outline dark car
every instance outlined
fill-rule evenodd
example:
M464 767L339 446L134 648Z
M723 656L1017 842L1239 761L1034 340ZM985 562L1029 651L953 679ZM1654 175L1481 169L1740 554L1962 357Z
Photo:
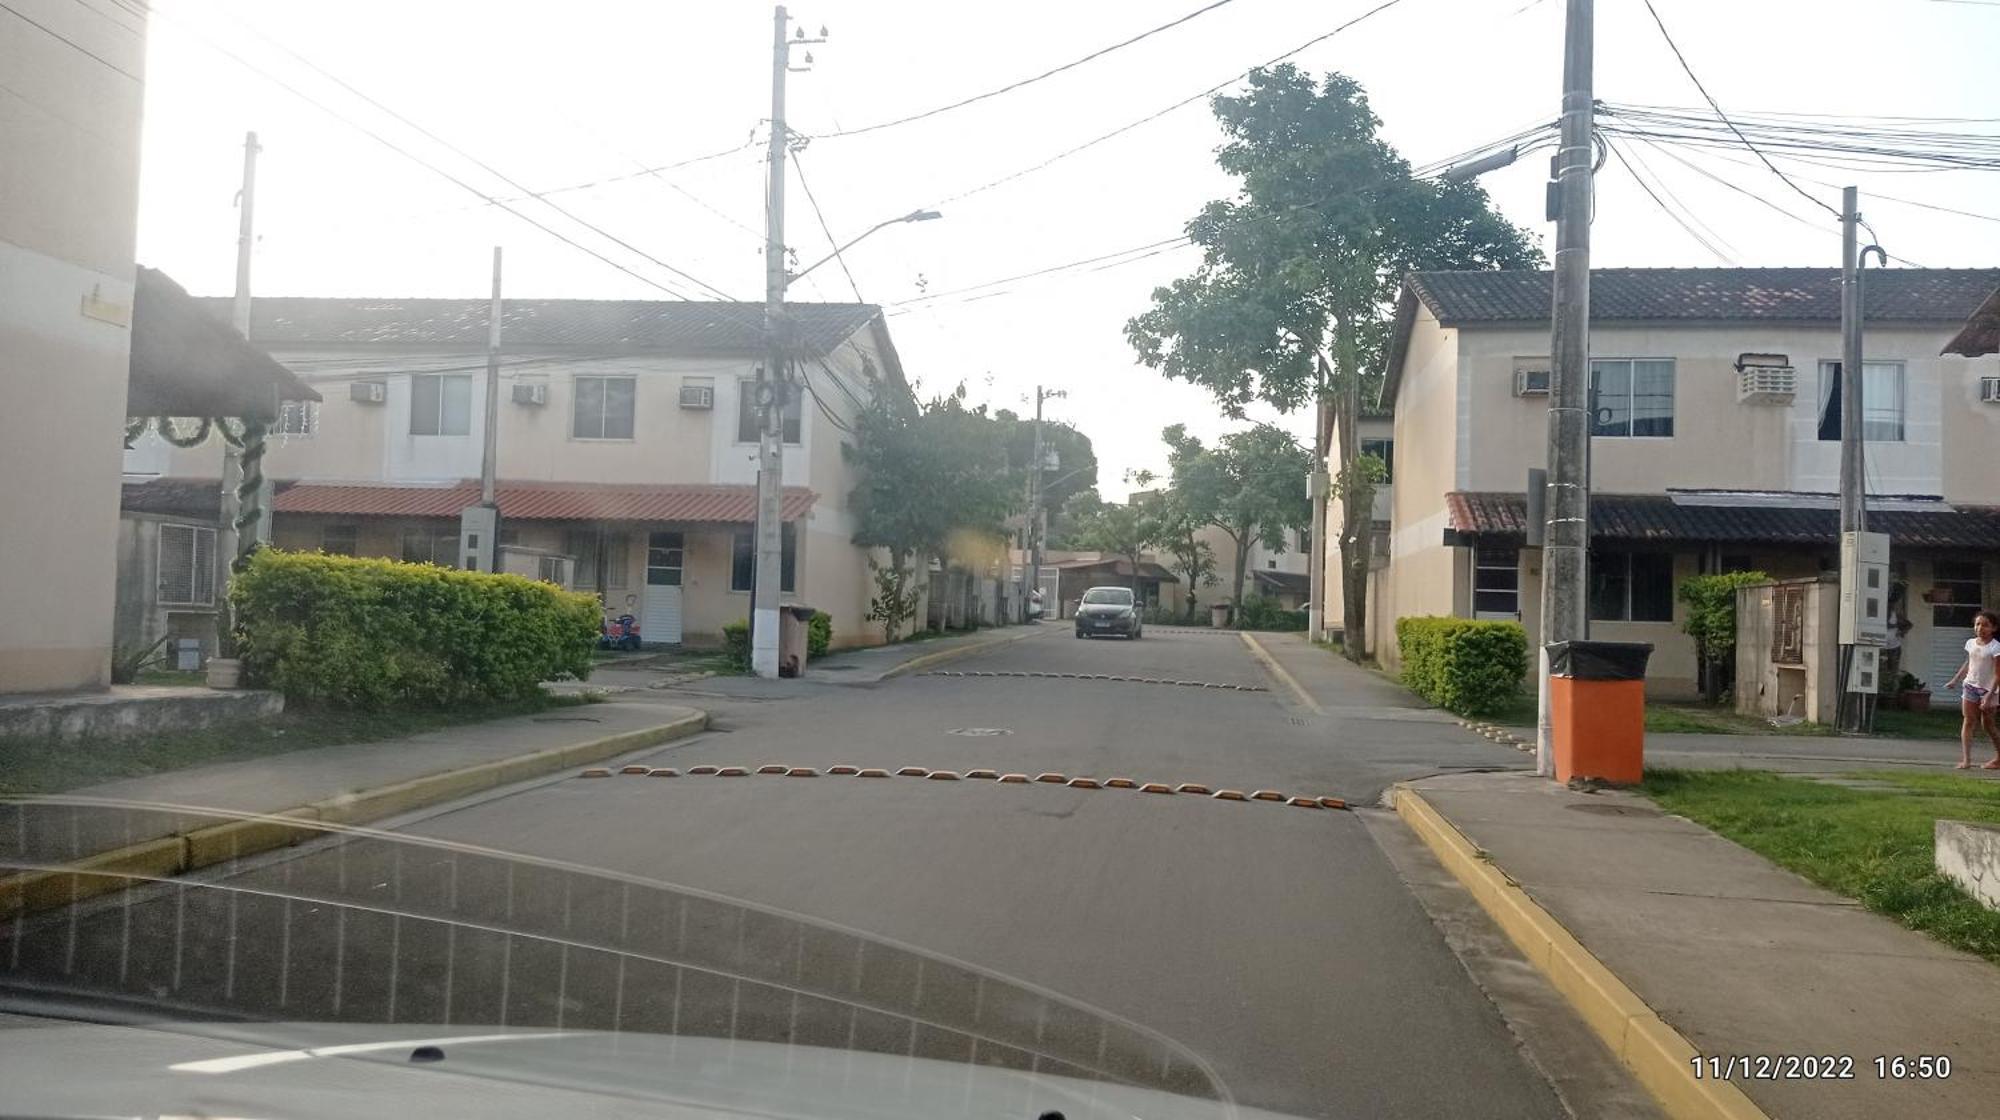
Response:
M1075 634L1080 639L1101 634L1121 635L1132 640L1142 637L1142 625L1133 590L1123 587L1094 587L1085 591L1075 617Z

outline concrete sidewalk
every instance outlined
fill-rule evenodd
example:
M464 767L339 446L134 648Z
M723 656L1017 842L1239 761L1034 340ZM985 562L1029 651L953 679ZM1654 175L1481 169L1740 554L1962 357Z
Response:
M2000 1095L2000 969L1863 909L1630 792L1576 793L1528 774L1453 774L1414 781L1398 790L1403 815L1451 866L1448 830L1474 846L1454 871L1674 1115L1730 1115L1694 1078L1690 1058L1813 1056L1852 1059L1852 1078L1732 1079L1759 1109L1779 1118L1962 1117L1990 1115ZM1948 1080L1897 1080L1878 1077L1876 1057L1943 1055L1952 1061ZM1531 907L1518 906L1516 891L1560 924L1535 933ZM1653 1014L1693 1046L1688 1052L1650 1026ZM1588 975L1595 961L1610 971L1610 982L1592 983ZM1423 823L1421 805L1433 808L1442 828ZM1581 950L1563 951L1569 936Z

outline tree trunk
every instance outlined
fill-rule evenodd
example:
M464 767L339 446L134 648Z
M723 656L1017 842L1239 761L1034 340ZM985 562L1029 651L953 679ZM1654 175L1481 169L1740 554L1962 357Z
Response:
M1342 459L1342 527L1341 531L1343 618L1343 653L1357 663L1367 657L1367 587L1372 539L1372 484L1365 482L1359 468L1358 424L1361 396L1357 352L1348 316L1334 317L1336 377L1339 391L1334 408Z
M1244 527L1241 531L1225 529L1236 546L1233 566L1232 611L1240 622L1244 594L1244 586L1246 577L1248 544L1251 539L1248 527Z

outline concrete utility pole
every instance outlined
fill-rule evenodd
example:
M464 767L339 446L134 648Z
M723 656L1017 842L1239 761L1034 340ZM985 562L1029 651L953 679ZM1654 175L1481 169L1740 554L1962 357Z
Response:
M1555 184L1552 194L1557 228L1553 284L1550 405L1548 410L1547 517L1542 564L1542 617L1537 764L1541 775L1554 773L1548 738L1547 644L1587 637L1588 595L1590 417L1587 406L1589 394L1589 245L1593 200L1593 0L1568 0L1559 149L1554 159Z
M1042 479L1047 454L1043 436L1043 406L1046 399L1067 397L1066 390L1045 390L1040 384L1036 387L1033 449L1028 484L1029 502L1026 523L1029 540L1028 561L1022 584L1021 597L1025 613L1029 590L1039 586L1039 570L1041 565L1043 535L1043 513L1042 506L1044 490ZM1043 603L1044 614L1048 609L1048 603Z
M779 672L779 614L782 562L782 428L784 409L793 390L787 367L784 301L787 282L784 234L784 188L788 133L785 121L786 75L791 68L789 51L792 45L823 42L824 38L787 38L788 15L782 4L774 9L770 136L768 154L765 333L767 355L753 387L763 423L760 427L751 620L751 667L756 676L775 679Z
M1842 354L1839 404L1841 409L1839 478L1841 623L1840 630L1838 727L1851 733L1871 730L1881 666L1879 644L1887 639L1887 611L1880 609L1887 599L1889 538L1868 532L1865 504L1866 462L1864 321L1865 317L1865 264L1870 253L1886 264L1882 249L1877 245L1859 246L1858 188L1843 189L1842 226Z
M1839 489L1840 528L1843 533L1866 531L1866 517L1863 499L1864 479L1862 337L1858 234L1858 189L1850 186L1843 189L1841 309L1843 353L1840 386L1841 427L1840 432Z
M461 513L460 566L466 570L494 572L499 570L498 542L499 520L497 501L497 435L499 411L502 314L502 248L495 245L493 252L491 301L489 307L486 376L483 416L481 476L481 497L478 504L464 508Z
M1310 539L1308 546L1309 601L1308 608L1308 633L1313 641L1326 641L1326 603L1329 587L1325 563L1329 526L1328 503L1331 499L1328 459L1332 452L1329 436L1329 422L1332 403L1321 393L1316 405L1314 447L1315 453L1309 480L1309 493L1312 504ZM1341 451L1342 460L1352 457L1352 450L1344 446ZM1347 557L1343 554L1343 581L1348 577ZM1361 635L1355 634L1356 640L1365 640Z
M246 339L250 337L252 253L254 246L254 205L256 160L261 149L254 131L245 134L242 183L238 200L239 223L232 325ZM218 586L224 585L238 553L238 536L236 524L240 511L239 487L243 476L239 449L224 439L221 489L220 522L217 529L216 563L218 567ZM227 644L227 634L221 638Z

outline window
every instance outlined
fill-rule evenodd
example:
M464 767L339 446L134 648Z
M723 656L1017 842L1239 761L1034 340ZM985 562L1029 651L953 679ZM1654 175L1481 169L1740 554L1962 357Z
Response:
M353 525L328 525L322 528L320 551L331 555L356 556L358 547L358 527Z
M1941 629L1970 629L1981 606L1983 581L1982 565L1977 561L1954 561L1938 560L1933 565L1933 588L1930 598L1933 628Z
M543 582L560 585L562 570L562 557L544 555L537 558L537 579Z
M1392 482L1393 438L1361 438L1358 442L1361 455L1371 455L1382 461L1382 474L1381 481L1386 484Z
M683 534L678 532L654 532L649 534L646 563L646 583L650 586L681 586L685 559L685 543Z
M1591 362L1592 435L1602 437L1671 437L1674 433L1674 404L1675 366L1673 360L1607 360Z
M1865 441L1898 442L1904 440L1904 366L1897 362L1863 362L1863 437ZM1820 366L1819 420L1818 440L1837 442L1841 437L1842 416L1841 403L1841 362L1824 360Z
M1805 606L1805 588L1794 583L1775 587L1773 600L1774 618L1771 660L1775 664L1795 665L1803 663Z
M572 437L579 439L601 439L628 440L633 438L636 382L632 377L579 376L574 379L574 403Z
M471 375L434 375L416 374L411 377L410 433L417 436L464 436L469 434L471 409Z
M1673 556L1665 553L1593 553L1590 558L1590 616L1592 620L1612 621L1671 622L1673 617Z
M759 420L756 407L756 382L749 380L739 382L739 408L737 442L754 443L759 440ZM801 443L802 403L799 390L794 387L789 390L789 399L783 410L782 429L782 443L797 445Z
M751 592L754 586L755 546L754 530L738 530L734 537L732 552L731 590L735 592ZM782 526L781 543L781 591L795 592L796 544L794 525L787 523Z
M212 528L182 525L162 525L159 530L158 547L158 603L165 605L213 605L215 585L215 532Z
M1517 549L1510 548L1482 547L1475 550L1474 587L1474 617L1481 619L1517 619L1519 614L1519 570Z
M587 591L601 591L631 587L629 567L631 548L629 536L623 533L607 533L597 530L574 530L565 534L563 550L573 558L572 589ZM601 560L603 587L599 586Z
M312 437L317 431L318 410L316 402L304 401L286 401L281 404L278 417L270 434L287 439Z
M459 536L455 530L445 530L416 528L404 530L401 539L401 560L412 563L431 563L452 568L457 567L459 562L458 552Z

